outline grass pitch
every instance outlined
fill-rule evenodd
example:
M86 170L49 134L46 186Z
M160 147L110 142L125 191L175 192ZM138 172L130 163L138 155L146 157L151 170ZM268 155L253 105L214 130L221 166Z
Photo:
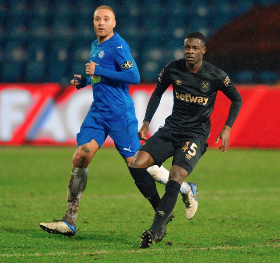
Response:
M50 222L53 218L60 219L64 214L66 207L66 191L71 169L71 159L75 149L71 148L26 147L16 148L1 147L0 152L0 262L171 262L280 262L280 233L279 229L280 207L280 150L239 150L229 149L226 154L221 154L219 150L209 149L187 180L196 182L199 187L198 199L199 205L197 214L193 220L187 221L180 195L174 211L176 218L167 226L168 234L161 243L153 244L149 249L139 250L140 236L142 231L150 227L154 213L147 200L142 197L135 185L124 162L115 149L103 148L98 152L89 167L88 184L83 196L78 216L76 237L71 238L48 234L39 228L39 222ZM164 185L157 184L160 194L164 194ZM169 169L172 161L168 160L164 165Z

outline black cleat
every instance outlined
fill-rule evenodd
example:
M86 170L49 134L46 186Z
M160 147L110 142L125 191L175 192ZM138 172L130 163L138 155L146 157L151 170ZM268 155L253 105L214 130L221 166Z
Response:
M160 231L159 231L154 234L154 233L151 229L149 230L144 231L141 237L142 238L140 246L140 248L149 248L150 246L153 242L158 243L162 241L167 233L166 228L167 224L172 221L172 220L175 216L173 212L171 212L171 213L166 220L162 227Z
M167 233L166 228L168 223L172 221L172 220L175 216L173 212L170 213L170 214L163 225L160 231L155 234L154 237L154 242L157 243L162 241L166 235Z
M149 230L147 230L143 232L141 238L142 238L140 246L140 248L149 248L153 241L154 240L152 232Z
M163 227L166 233L166 227L168 223L172 221L175 216L173 212L171 212L169 216L167 218L163 226Z

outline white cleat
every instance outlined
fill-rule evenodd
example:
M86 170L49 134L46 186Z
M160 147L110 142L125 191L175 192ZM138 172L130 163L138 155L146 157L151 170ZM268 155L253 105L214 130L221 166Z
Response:
M60 234L66 236L74 236L76 233L76 225L72 226L65 221L64 221L61 220L50 223L40 223L40 226L43 230L53 234Z
M197 194L198 190L197 184L188 182L188 183L191 187L191 191L190 192L186 194L182 194L182 199L185 205L186 209L186 218L190 220L191 219L194 217L198 208Z

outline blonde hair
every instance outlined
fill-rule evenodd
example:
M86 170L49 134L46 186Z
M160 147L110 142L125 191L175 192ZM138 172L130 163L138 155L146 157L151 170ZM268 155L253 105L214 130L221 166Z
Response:
M111 7L104 5L102 5L97 8L96 9L94 12L95 15L95 12L99 10L100 9L107 9L111 11L114 15L115 17L115 12L114 11Z

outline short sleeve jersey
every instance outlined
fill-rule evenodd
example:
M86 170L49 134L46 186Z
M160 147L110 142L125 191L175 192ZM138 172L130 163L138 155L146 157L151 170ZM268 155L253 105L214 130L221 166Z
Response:
M106 77L99 77L95 79L91 77L91 81L93 92L93 96L94 100L90 109L106 119L131 119L135 118L135 110L133 101L129 93L129 85L125 82L113 80ZM107 69L120 72L123 71L138 71L137 66L131 54L130 48L126 41L117 33L115 32L113 37L99 44L97 40L94 41L91 46L91 50L88 61L92 61Z
M218 90L220 90L227 95L233 90L237 90L225 72L213 65L205 61L204 62L197 73L190 72L187 68L185 58L169 63L161 72L158 79L157 87L163 91L167 89L169 85L173 85L173 95L174 103L171 115L165 119L165 126L173 130L177 130L181 133L187 132L196 136L200 136L206 138L209 136L211 127L210 122L210 116L213 110Z

